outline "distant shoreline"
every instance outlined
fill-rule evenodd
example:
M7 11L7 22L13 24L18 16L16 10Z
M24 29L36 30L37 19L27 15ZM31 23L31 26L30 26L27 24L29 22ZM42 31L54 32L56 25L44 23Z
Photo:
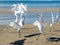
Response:
M60 8L28 8L30 9L26 9L28 10L27 13L35 13L46 12L60 12ZM0 8L0 14L12 14L14 12L11 12L11 8Z

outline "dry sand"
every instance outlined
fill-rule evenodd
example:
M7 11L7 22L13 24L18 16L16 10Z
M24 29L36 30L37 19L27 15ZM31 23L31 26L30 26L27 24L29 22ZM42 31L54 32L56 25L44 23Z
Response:
M39 31L37 27L33 26L32 24L25 24L21 30L20 33L21 34L19 39L19 38L18 32L16 30L8 26L0 26L0 45L60 45L60 41L59 42L52 42L47 40L47 38L49 38L49 37L54 36L54 37L60 37L60 23L56 23L54 24L54 28L55 30L52 30L49 28L49 25L46 26L45 30L43 31L45 33L41 34L39 33ZM50 30L52 31L50 32ZM37 39L39 39L37 40ZM40 34L40 35L39 34Z

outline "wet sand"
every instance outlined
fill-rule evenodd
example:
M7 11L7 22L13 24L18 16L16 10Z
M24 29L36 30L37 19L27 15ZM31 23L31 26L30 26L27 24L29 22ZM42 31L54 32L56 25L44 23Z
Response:
M36 27L31 24L25 24L21 30L20 31L20 39L19 36L18 32L14 29L6 25L4 26L0 26L0 45L60 45L60 41L56 42L52 42L47 40L48 38L53 36L54 37L60 37L60 23L55 23L54 26L54 30L52 30L48 27L50 26L48 24L43 32L45 33L40 34L40 33L37 27ZM50 32L50 30L51 30L51 31Z

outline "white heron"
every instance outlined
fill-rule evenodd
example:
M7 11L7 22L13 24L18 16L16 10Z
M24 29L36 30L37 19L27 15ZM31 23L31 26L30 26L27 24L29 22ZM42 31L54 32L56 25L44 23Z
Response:
M33 24L35 26L37 26L40 32L43 33L42 30L43 30L42 21L42 12L41 15L39 13L40 19L40 23L37 19Z
M18 10L18 7L17 4L13 4L12 6L14 7L10 10L13 11L16 18L15 21L17 23L18 22L18 15L17 15L18 14L17 12L21 10ZM20 13L20 12L19 13Z
M21 17L20 22L19 24L14 21L12 22L10 22L9 26L17 30L17 31L19 35L19 39L20 37L20 31L22 27L22 23L23 19Z
M23 20L22 20L22 23L24 25L25 16L24 15L27 12L27 5L23 5L22 3L20 5L18 5L19 8L21 7L21 13L20 13L21 16L20 18L22 18ZM19 25L21 22L19 21ZM20 9L19 10L20 10Z
M14 22L16 21L10 22L9 26L14 27L12 28L17 29L18 32L22 27L23 25L23 23L22 23L24 19L22 17L19 22L20 23Z
M26 5L23 5L22 3L21 4L13 4L12 6L15 6L12 9L13 12L13 11L16 18L14 22L16 22L14 23L15 24L15 23L18 23L18 25L20 25L20 27L22 27L25 18L22 18L22 15L25 13L25 11L27 11L27 8ZM20 20L18 19L18 15L17 14L20 14L21 15L21 17L20 17L21 19ZM13 23L12 24L13 24Z
M58 22L58 13L56 13L56 22Z
M42 33L42 27L41 22L40 24L38 20L36 20L33 24L33 25L38 27L40 32Z
M53 27L54 21L54 17L52 12L51 11L52 17L52 22L50 23L50 27L53 31L54 29L54 25ZM51 30L50 29L50 31L51 31Z
M18 24L22 27L24 24L23 25L24 18L22 18L20 19Z
M23 8L21 9L21 13L23 13L27 12L27 5L23 5L22 2L19 7Z
M22 18L22 16L26 11L27 13L27 5L23 5L22 3L20 4L13 4L12 7L13 5L12 12L13 10L15 17L16 15L16 19L15 22L19 22L18 21L17 15L18 16L17 14L20 14Z
M23 5L22 3L20 4L15 5L17 4L15 4L11 5L15 7L12 8L12 12L13 11L16 18L13 22L10 22L9 26L14 27L12 28L17 29L17 32L18 30L20 35L20 29L22 28L23 24L23 22L25 18L22 18L22 16L25 12L26 11L27 11L26 5ZM20 14L21 15L21 19L19 21L18 16L17 14Z
M44 27L45 29L46 24L42 24L37 20L32 24L35 26L37 26L40 32L43 33Z
M20 30L21 27L20 26L17 22L18 22L18 17L16 13L17 5L15 4L11 5L14 7L11 9L14 13L15 17L16 17L14 21L10 22L9 26L15 28L13 29L17 29L17 31Z
M52 25L54 22L54 17L52 12Z
M41 34L43 33L44 28L45 28L47 23L43 24L42 22L42 24L37 20L32 24L35 26L37 26ZM36 40L38 40L38 39L40 35L39 34Z

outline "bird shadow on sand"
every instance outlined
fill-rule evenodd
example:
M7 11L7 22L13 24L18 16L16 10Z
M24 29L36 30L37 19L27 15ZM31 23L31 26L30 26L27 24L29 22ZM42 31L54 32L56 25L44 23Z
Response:
M35 34L31 34L23 37L27 37L28 38L33 36L40 35L42 33L37 33Z
M58 37L50 37L46 39L51 42L56 42L60 41L60 38Z
M15 45L23 45L25 40L27 39L21 39L23 40L18 40L14 42L10 43L10 44Z

